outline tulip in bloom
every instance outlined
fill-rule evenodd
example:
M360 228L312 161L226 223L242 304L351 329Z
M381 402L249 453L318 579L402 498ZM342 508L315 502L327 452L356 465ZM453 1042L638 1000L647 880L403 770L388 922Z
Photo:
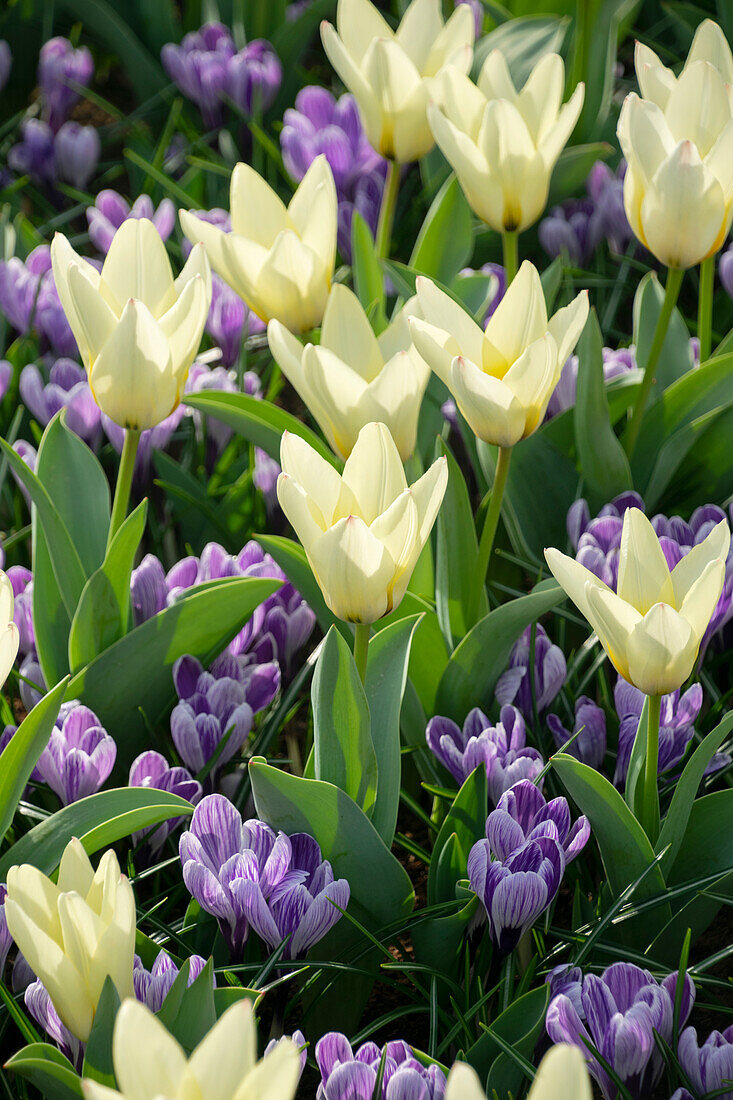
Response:
M461 412L475 434L484 441L508 448L532 434L542 421L565 362L582 332L588 313L587 292L583 291L567 306L557 311L549 321L539 275L534 265L525 261L483 331L470 314L428 279L418 277L417 290L422 315L431 321L414 318L409 322L416 349L451 391Z
M257 1057L257 1039L253 1005L248 999L237 1002L228 1008L188 1058L181 1047L149 1008L129 998L122 1004L115 1021L113 1040L113 1060L118 1091L85 1079L82 1084L86 1100L139 1100L143 1097L196 1098L215 1097L219 1100L244 1100L256 1096L260 1100L293 1100L300 1075L300 1056L295 1042L284 1040L258 1062Z
M188 238L203 243L215 271L233 288L260 319L266 323L275 317L293 332L305 332L318 325L323 316L334 270L338 219L336 190L331 170L325 157L321 155L314 160L287 207L259 174L242 162L232 172L230 195L232 231L228 233L187 211L180 211L181 224Z
M447 483L446 458L439 458L417 482L408 487L397 448L385 424L371 423L362 428L341 477L332 466L299 437L285 431L281 447L281 472L277 485L279 502L304 547L308 560L329 608L338 618L355 623L371 624L400 604L413 570L435 520Z
M726 85L733 111L733 54L721 27L711 19L705 19L698 26L680 77L696 62L706 62L715 68ZM638 41L635 48L635 68L643 98L652 101L664 110L680 79L668 68L663 65L658 56L651 48Z
M5 914L9 931L30 966L46 987L63 1024L82 1042L88 1039L99 999L107 976L111 977L121 999L132 994L133 986L132 974L135 939L135 900L129 880L121 874L115 854L111 849L104 854L95 873L80 841L74 838L66 847L61 860L57 885L31 865L14 866L8 870Z
M395 33L369 0L339 0L337 12L337 31L327 21L320 26L323 44L329 60L357 101L370 144L382 155L402 163L414 161L428 153L434 144L426 113L439 73L455 68L461 75L468 72L472 62L475 31L472 11L464 5L458 7L444 25L441 17L439 0L413 0Z
M280 322L273 320L268 327L268 337L272 354L315 417L335 452L343 459L348 458L363 427L371 421L381 421L389 428L402 460L406 460L415 450L418 415L430 372L428 367L412 346L407 319L418 303L412 299L379 337L375 337L365 312L355 294L341 283L332 287L326 306L319 345L308 344L304 347Z
M439 78L435 103L428 108L428 118L435 140L456 173L470 206L481 219L498 232L523 230L538 220L546 205L552 171L580 115L584 98L584 84L579 84L566 104L562 105L565 77L563 61L558 54L547 54L538 61L520 92L516 90L504 54L498 48L490 53L480 73L477 86L455 68L446 68Z
M581 1052L568 1043L559 1043L546 1053L541 1062L526 1100L592 1100L590 1080ZM445 1100L485 1100L485 1093L478 1075L471 1065L458 1061L453 1064L447 1080Z
M101 272L75 252L65 237L57 232L51 248L54 279L64 311L77 341L95 401L109 418L121 427L139 430L151 428L169 416L180 402L188 372L199 346L211 299L211 276L203 248L194 248L180 275L174 280L165 247L155 226L147 219L127 219L116 233Z
M18 652L20 637L18 627L14 621L14 596L11 581L5 573L0 570L0 686L4 683L12 667Z
M618 580L616 593L579 562L552 548L545 550L545 557L552 573L595 630L610 660L621 676L647 695L660 696L678 689L691 673L704 635L717 604L725 579L725 563L730 543L730 530L726 521L722 521L670 571L663 549L649 520L639 509L631 507L625 512L619 554Z

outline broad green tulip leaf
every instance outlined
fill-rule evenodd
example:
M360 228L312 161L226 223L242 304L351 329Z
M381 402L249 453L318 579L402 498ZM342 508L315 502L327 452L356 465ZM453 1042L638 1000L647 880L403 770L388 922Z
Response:
M272 557L286 575L288 579L310 606L322 631L326 634L332 625L336 625L341 633L353 644L353 635L347 626L335 617L326 604L318 584L309 565L305 551L300 544L283 536L264 534L256 534L256 539Z
M50 875L58 865L65 847L73 837L77 837L90 855L137 831L173 818L190 815L193 811L192 805L177 795L147 787L125 787L101 791L62 808L43 820L21 838L0 859L0 881L5 881L9 867L26 862L38 868L45 874Z
M214 1025L217 1018L214 996L213 975L213 959L209 958L201 972L189 986L188 983L190 960L186 960L179 973L170 992L165 1001L159 1015L163 1023L189 1056Z
M360 213L354 209L352 221L352 268L355 292L364 310L371 319L377 336L387 327L387 319L385 310L383 276L371 231Z
M130 612L130 579L136 553L144 531L147 513L147 499L143 501L127 518L117 532L101 566L90 577L85 586L70 628L68 643L69 666L75 674L104 650L117 641L127 632Z
M546 983L540 987L522 995L491 1021L491 1030L516 1049L519 1054L530 1059L543 1026L550 995L550 986ZM474 1067L484 1081L497 1060L503 1053L502 1047L491 1034L485 1032L465 1054L465 1060ZM517 1095L519 1090L515 1084L511 1094ZM502 1090L498 1095L509 1096L508 1092Z
M397 821L401 780L400 722L402 703L407 679L411 650L418 637L422 615L412 615L398 620L379 631L370 639L365 687L371 721L371 742L376 753L377 773L376 801L371 818L372 824L388 847L392 845Z
M598 161L606 161L615 150L606 142L600 141L586 144L575 145L564 149L560 155L551 178L547 207L558 204L581 191L594 164Z
M730 442L733 435L733 391L731 391L727 407L710 413L710 422L704 426L660 502L664 511L668 514L676 512L687 516L698 506L701 500L728 501L733 494L733 465L730 461ZM698 428L701 417L693 424Z
M510 1025L509 1016L515 1005L510 1006L501 1016L491 1023L491 1031L487 1037L492 1038L496 1034L520 1057L530 1062L537 1044L543 1033L546 1012L550 997L550 990L547 983L544 989L534 990L521 997L517 1003L524 1003L525 1015L523 1024L512 1013ZM504 1096L519 1096L524 1082L525 1074L520 1064L505 1049L495 1057L491 1064L486 1081L487 1092L491 1095ZM507 1038L506 1032L515 1028L522 1033L516 1038ZM481 1055L488 1054L488 1047ZM506 1026L503 1021L506 1015Z
M344 877L349 881L351 892L349 909L359 921L372 930L380 929L407 915L413 908L415 898L411 882L405 871L386 846L367 817L345 793L330 783L293 776L280 769L267 765L263 758L252 758L249 769L258 817L274 828L288 833L307 832L318 840L324 859L331 861L335 878Z
M571 87L581 80L585 82L585 95L583 109L578 125L579 134L583 137L589 137L599 132L608 117L615 85L615 69L620 25L637 4L638 0L597 0L585 8L585 18L582 30L578 29L573 37L576 51L568 82Z
M227 425L240 435L261 448L279 463L281 439L284 431L289 431L301 437L323 458L339 470L340 462L323 440L304 424L289 413L270 402L241 393L226 393L219 390L185 395L184 403L202 413L213 417Z
M593 512L620 493L632 488L631 472L626 454L611 425L604 383L602 350L603 340L595 309L592 311L577 345L579 364L576 402L574 412L575 437L584 490Z
M0 840L4 837L11 824L19 801L32 772L42 752L47 745L62 703L68 681L67 677L46 694L28 714L0 755Z
M546 53L559 53L565 39L570 20L566 17L560 18L554 15L532 15L513 19L502 24L481 39L476 45L472 75L476 81L486 59L494 49L499 49L504 55L516 87L522 87L536 64Z
M370 713L366 695L349 645L333 625L329 630L315 668L311 690L314 732L314 760L315 778L333 784L345 792L371 818L377 791L377 759L372 741Z
M214 990L214 1001L217 1019L233 1004L246 999L252 1001L254 1005L262 995L262 991L242 986L228 986L224 987L219 987Z
M443 440L438 439L436 456L445 455L448 463L448 483L436 524L436 609L444 637L451 648L455 647L470 627L469 609L478 553L478 543L468 490L464 477L450 449ZM482 590L480 618L489 611L486 596Z
M190 653L207 666L226 646L247 621L256 607L280 586L277 580L240 577L213 581L190 590L180 599L122 637L73 677L68 689L69 697L80 699L97 714L106 729L125 729L125 737L118 739L117 770L123 774L137 754L149 745L147 722L155 726L175 699L171 668L179 657Z
M158 59L158 54L145 48L128 23L126 17L126 8L118 6L111 0L60 0L60 8L65 9L67 18L71 21L79 21L94 40L106 46L110 53L119 58L125 71L134 75L136 91L143 101L157 97L170 82ZM150 17L149 8L147 4L144 27Z
M548 316L552 315L556 299L562 283L564 272L564 265L563 258L561 255L556 257L545 270L541 273L540 278Z
M115 1019L120 1006L120 998L109 974L105 980L95 1014L91 1032L87 1043L82 1070L82 1077L91 1079L110 1088L116 1086L112 1052L112 1042Z
M441 630L436 612L430 602L408 591L399 606L388 615L373 625L376 634L395 623L420 613L421 617L415 632L410 650L409 675L425 712L432 714L440 675L448 663L449 653Z
M412 268L431 278L439 279L442 283L451 283L462 269L469 263L473 252L473 220L470 208L457 178L453 175L444 184L432 202L418 235L409 263Z
M248 40L256 38L271 38L275 32L286 20L287 0L249 0L247 5L240 9L244 14L244 27Z
M436 713L448 716L461 723L472 707L478 706L488 710L493 700L493 691L499 675L504 671L513 645L524 629L566 598L564 592L553 580L543 582L527 595L510 601L493 610L476 624L455 649L440 680L436 704Z
M441 826L432 851L427 886L429 905L452 900L455 896L456 883L466 877L468 855L473 845L485 836L485 824L488 811L487 774L485 766L481 764L467 777L455 798ZM449 860L441 858L448 847L450 841Z
M490 275L476 273L457 277L451 285L452 292L466 309L482 327L486 313L497 292L498 287L494 278Z
M654 379L649 398L649 404L653 405L667 387L690 372L693 364L689 341L689 333L680 312L675 308L671 317L662 349L654 374ZM640 281L634 298L633 315L633 342L636 347L636 359L639 369L645 369L664 298L664 292L655 273L650 271Z
M32 562L33 580L32 603L36 649L45 683L56 683L69 673L68 650L68 641L71 622L54 570L53 560L39 517L39 510L34 506L32 512Z
M472 896L457 913L425 920L414 926L411 933L417 960L433 969L458 977L457 971L467 935L468 926L476 914L480 903L476 895ZM449 850L456 842L449 839L441 854L450 854Z
M710 411L684 425L667 439L661 447L647 484L644 495L646 506L650 513L654 511L667 490L676 480L680 470L683 481L689 467L689 457L707 431L726 409L723 405Z
M6 1062L4 1068L17 1074L29 1082L48 1100L82 1100L83 1096L81 1083L81 1079L66 1056L56 1047L46 1043L32 1043L23 1048Z

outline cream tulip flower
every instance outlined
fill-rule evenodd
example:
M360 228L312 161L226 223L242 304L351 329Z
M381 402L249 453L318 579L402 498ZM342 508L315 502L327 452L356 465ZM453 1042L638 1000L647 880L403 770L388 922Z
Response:
M588 315L588 295L584 290L567 306L557 311L549 321L539 275L533 264L525 261L483 331L470 314L427 278L417 278L417 294L423 316L431 321L412 318L409 324L416 349L452 392L460 411L475 434L482 440L508 449L534 432L540 426L564 365L582 331Z
M409 163L427 154L435 143L425 114L435 78L449 66L467 74L472 64L475 29L472 12L467 5L459 5L444 25L438 0L412 0L395 33L370 0L339 0L337 11L337 32L329 22L321 23L321 35L325 51L333 67L356 99L369 143L382 155L401 163Z
M683 70L683 74L695 63L701 61L709 63L717 70L726 86L727 93L733 112L733 52L720 26L711 19L705 19L698 25ZM635 66L637 78L643 98L654 102L665 111L670 95L677 85L678 78L671 69L664 66L656 53L649 47L637 41L635 49Z
M437 144L456 173L471 208L489 226L499 232L522 231L541 216L547 202L552 171L580 115L584 98L584 85L579 83L566 105L562 103L565 76L563 60L556 54L547 54L538 61L520 92L516 89L502 51L492 50L482 68L477 86L455 68L444 69L436 83L434 102L428 109L428 120Z
M639 509L631 508L625 512L620 546L617 591L611 589L577 561L552 548L545 550L545 557L551 572L592 626L613 665L622 677L647 695L659 696L672 692L683 684L693 669L702 639L721 593L725 575L725 564L730 542L730 531L726 521L722 521L670 571L657 536L649 520Z
M343 284L335 284L330 292L323 320L319 346L309 343L305 346L278 321L271 321L268 327L268 338L272 354L319 424L334 451L344 460L349 456L363 427L368 423L378 421L387 425L404 462L413 453L416 442L418 415L430 372L429 368L413 347L407 320L418 308L416 297L409 301L380 336L375 337L370 323L356 295Z
M288 1039L281 1040L270 1053L257 1061L257 1038L253 1007L250 1001L239 1001L228 1008L188 1058L179 1044L147 1007L133 999L127 999L121 1006L115 1021L113 1036L113 1062L118 1089L112 1089L88 1079L81 1081L85 1100L239 1100L293 1100L301 1071L300 1056L296 1044Z
M18 628L13 619L14 611L14 595L12 585L6 574L0 570L0 687L4 684L16 658L19 646L19 633Z
M541 1061L528 1095L528 1100L592 1100L592 1093L588 1071L582 1053L573 1045L561 1043L554 1046L547 1052ZM485 1100L485 1093L477 1073L471 1066L462 1062L454 1062L446 1083L445 1100Z
M709 61L695 61L685 69L669 92L663 110L658 103L630 94L624 102L618 124L618 138L628 166L624 180L624 204L632 230L643 245L668 267L681 270L695 265L718 252L728 235L733 217L733 119L726 86L718 70Z
M385 424L371 423L363 427L341 475L300 437L285 431L281 447L281 472L277 484L278 500L305 550L308 560L329 608L339 619L360 624L371 624L398 606L404 595L417 559L430 533L445 492L448 474L445 457L437 460L417 482L408 487L397 448Z
M141 431L154 426L167 417L180 403L188 372L198 350L211 299L211 279L208 261L202 247L194 248L180 275L174 280L165 246L151 220L128 218L116 232L101 272L76 253L63 234L56 233L51 248L53 273L58 294L84 363L93 397L103 412L120 426Z
M323 316L335 265L338 215L336 190L331 169L324 155L319 155L313 161L287 207L262 177L247 164L239 163L232 173L230 191L232 233L227 233L186 210L180 210L180 222L189 240L203 243L213 268L265 323L276 318L292 331L302 333L319 325Z
M32 865L17 865L8 870L5 915L9 932L31 968L44 984L63 1023L79 1040L86 1041L89 1037L97 1006L106 978L110 976L121 999L132 995L136 920L134 895L128 879L122 875L114 851L108 850L103 856L95 873L80 841L73 838L62 854L57 885Z

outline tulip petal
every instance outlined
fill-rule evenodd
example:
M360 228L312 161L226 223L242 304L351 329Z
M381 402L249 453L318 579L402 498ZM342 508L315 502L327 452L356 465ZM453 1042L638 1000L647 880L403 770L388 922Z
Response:
M345 621L371 623L380 618L391 609L388 599L388 593L392 580L393 562L383 545L376 539L362 519L352 515L340 520L308 548L309 559L327 604L334 614Z
M321 346L332 352L368 383L376 378L384 364L378 343L365 312L355 294L343 284L336 283L332 288L327 302L321 329Z
M394 35L389 25L374 5L367 0L340 0L337 11L337 28L345 49L353 58L356 64L360 63L372 40L376 38L394 39Z
M533 1083L528 1095L528 1100L593 1100L590 1079L583 1054L579 1047L566 1043L557 1043L547 1052L540 1063Z
M557 53L550 53L541 58L534 67L517 99L517 106L537 146L538 146L556 120L561 107L565 81L565 71L562 59Z
M369 423L362 429L355 445L344 467L342 481L358 503L359 513L368 526L407 488L404 470L396 446L386 426L380 423ZM342 495L333 518L340 518L349 514L349 502Z
M432 46L442 31L444 26L439 4L439 0L411 0L395 35L395 40L415 66L419 73L424 74L426 65Z
M663 113L655 103L640 99L635 93L630 93L624 101L618 122L617 133L622 150L629 165L641 173L644 188L649 186L660 166L673 150L674 142Z
M182 390L190 366L198 351L208 314L210 303L207 299L205 283L201 276L196 276L185 285L181 294L175 303L158 321L159 327L168 340L172 368Z
M664 263L673 268L685 268L695 265L722 245L730 225L730 211L726 210L725 198L720 184L703 165L692 142L682 141L657 171L651 186L642 199L641 216L648 247Z
M460 354L481 365L484 334L482 329L474 320L470 313L426 277L418 276L415 284L422 314L431 321L421 323L441 330L453 338L451 346L458 349L452 352L451 359ZM421 327L416 320L417 328Z
M705 19L697 26L685 67L689 66L698 60L707 61L717 69L725 82L729 84L733 83L733 53L725 35L719 24L711 19Z
M100 275L96 268L85 259L78 255L64 235L57 232L54 236L51 246L50 251L54 281L64 312L75 336L80 330L78 313L69 289L68 276L71 267L78 268L94 288L98 287L100 282Z
M524 411L525 417L523 436L525 438L536 430L544 416L550 397L559 379L560 367L555 340L548 332L528 347L510 367L503 380L503 384L512 392Z
M687 620L666 603L658 603L651 609L629 634L627 642L627 672L621 674L647 695L662 695L677 690L690 674L697 654L699 642Z
M473 47L475 36L475 26L472 12L469 5L459 4L435 36L430 46L430 50L424 65L418 67L424 77L433 77L444 67L457 70L465 74L470 70L473 57Z
M548 174L555 165L577 122L583 107L585 91L584 83L580 83L576 87L568 102L562 106L553 125L549 127L542 136L539 151Z
M198 276L202 278L208 302L210 302L212 289L211 269L206 250L201 242L194 244L188 257L179 275L174 281L174 290L177 298L179 297L187 283Z
M697 581L709 563L719 559L725 562L730 548L731 535L727 520L722 520L711 530L702 542L694 546L677 564L671 573L675 605L679 611L683 603L692 587Z
M361 428L376 417L367 415L367 406L371 407L371 403L365 401L367 386L362 377L343 360L321 346L308 345L304 352L303 360L307 383L313 399L312 411L335 450L343 459L347 459L355 444Z
M282 470L296 481L317 506L323 516L325 525L330 523L342 491L342 479L332 465L324 459L300 437L291 432L285 432L282 437L280 457Z
M87 361L87 370L94 361L118 324L118 317L103 298L98 289L94 288L79 268L71 266L68 273L69 292L73 300L81 337L80 346L86 353L84 357Z
M77 838L73 838L66 846L62 855L59 867L58 880L58 891L75 891L85 899L94 881L95 874L88 856L81 842ZM54 908L58 892L54 892Z
M446 1085L445 1100L484 1100L485 1094L483 1086L476 1072L471 1065L457 1060L451 1068Z
M284 203L259 173L246 163L239 162L232 172L230 192L230 206L233 232L269 250L278 235L287 226L287 211Z
M28 864L22 864L11 867L7 874L8 897L19 904L29 921L43 929L58 942L61 943L61 930L57 908L60 889L36 868ZM18 942L14 931L13 938Z
M697 578L690 586L682 602L678 606L678 611L688 622L699 643L709 624L721 594L725 580L725 565L722 559L716 559L705 566Z
M301 1071L300 1055L297 1047L292 1040L283 1039L253 1067L232 1096L230 1100L262 1100L262 1098L278 1098L278 1100L290 1100L295 1095Z
M642 97L658 105L661 109L665 110L669 97L676 84L676 78L670 69L664 66L657 55L652 49L637 40L635 47L634 61L636 73Z
M588 583L585 595L588 611L587 617L615 669L626 679L630 679L629 674L628 640L631 634L641 621L641 617L635 608L621 599L609 589Z
M708 61L698 61L687 65L670 93L664 113L675 142L691 139L696 146L701 158L705 157L712 148L722 130L731 117L731 112L726 88L720 74Z
M338 213L338 203L334 179L329 163L324 155L320 154L313 161L299 185L290 203L287 213L288 225L295 230L304 245L320 258L327 270L331 272L335 262Z
M481 69L477 83L479 89L486 99L505 99L512 103L516 103L517 97L517 91L504 54L500 49L496 48L489 53Z
M160 1097L174 1097L182 1095L180 1087L186 1075L186 1058L180 1046L148 1008L134 999L127 999L119 1008L113 1035L113 1058L117 1082L126 1100L155 1100Z
M231 285L231 277L228 273L228 264L224 248L226 242L229 235L223 232L220 228L205 221L190 211L180 209L179 214L181 226L186 237L192 242L202 244L212 268Z
M465 133L434 104L430 104L427 109L427 119L435 141L455 172L471 208L482 220L499 232L503 228L504 210L504 196L501 184L495 173L491 171L484 152L469 134Z
M589 584L597 586L606 591L612 591L603 582L575 559L564 554L555 548L545 548L544 555L548 566L553 575L563 589L585 617L589 619L589 607L587 597L587 588Z
M356 32L359 54L353 56L332 25L325 21L321 25L321 35L323 46L329 61L343 82L356 99L366 134L370 143L377 151L381 151L382 120L379 106L370 86L358 65L372 38L362 38L360 32ZM372 8L367 0L349 0L349 3L363 3ZM339 8L340 16L343 3Z
M637 508L630 508L625 512L620 546L617 589L618 596L632 606L643 616L657 602L674 603L674 594L668 566L657 536L648 518Z
M487 442L506 447L512 446L522 438L525 426L525 411L513 393L504 382L485 373L468 360L460 357L453 361L450 388L464 417L476 435Z
M558 348L558 362L562 368L575 346L585 326L589 312L588 291L583 291L566 306L557 311L549 321L548 329L556 341Z
M252 1070L257 1061L256 1033L252 1003L247 1000L232 1004L223 1014L193 1052L189 1060L188 1071L199 1086L202 1095L208 1100L231 1100L240 1084Z
M546 307L540 279L536 268L528 261L524 261L487 325L486 336L511 365L527 347L545 335L548 327Z
M404 463L415 450L418 419L422 400L430 374L429 368L422 358L413 350L398 352L389 360L375 380L368 386L364 399L363 423L373 420L384 422L390 431Z
M174 296L172 271L165 246L152 220L129 218L117 229L102 269L101 279L114 296L121 309L130 298L143 302L155 318L159 316L173 305Z
M381 153L403 163L415 160L429 151L434 142L427 120L428 91L416 68L395 40L375 39L368 48L363 61L363 73L379 106L382 122L382 133L380 147Z

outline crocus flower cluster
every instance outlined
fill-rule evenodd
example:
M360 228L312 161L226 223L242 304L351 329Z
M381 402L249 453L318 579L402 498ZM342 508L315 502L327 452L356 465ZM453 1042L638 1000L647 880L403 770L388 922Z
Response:
M150 970L146 969L140 957L135 954L133 964L133 986L136 999L147 1006L154 1013L159 1012L179 973L179 969L165 950L161 950L156 957ZM197 954L189 957L189 968L186 985L190 986L198 977L206 965L206 960ZM212 975L214 988L216 986L216 978Z
M167 241L175 225L176 213L173 202L168 198L164 198L156 209L148 194L140 195L132 204L124 197L112 189L104 189L97 195L94 205L87 207L86 212L90 239L95 248L104 255L108 252L115 233L128 218L150 220L158 231L163 241Z
M615 1100L618 1087L585 1043L590 1043L619 1078L635 1100L643 1100L652 1095L663 1068L663 1060L654 1037L655 1030L668 1045L672 1041L675 998L678 980L677 972L669 975L659 984L648 971L629 963L619 962L611 965L601 975L587 974L583 978L564 979L565 989L551 999L546 1018L547 1033L553 1041L575 1044L585 1056L590 1072L597 1082L606 1100ZM681 997L679 1027L685 1024L694 1002L695 986L686 974ZM574 987L571 994L567 987L569 981Z
M225 103L232 101L248 118L264 112L273 102L282 81L282 66L272 46L264 40L253 40L238 51L228 28L218 22L211 22L185 36L180 45L168 42L161 51L161 60L167 73L184 95L199 107L206 127L214 128L222 123Z
M496 685L495 696L499 705L514 704L526 718L531 718L535 709L539 715L548 708L558 694L565 682L567 671L566 662L561 649L551 642L543 627L538 624L526 628L512 648L507 669L499 678ZM529 667L533 657L533 679L530 675ZM534 630L534 651L532 654L532 638Z
M600 769L604 760L607 746L606 731L606 718L604 710L584 694L575 699L573 730L569 730L564 726L560 718L554 714L547 715L547 724L558 749L569 753L590 767ZM572 743L566 748L566 743L574 737Z
M681 1067L695 1090L695 1094L700 1097L712 1095L718 1096L720 1100L730 1100L733 1095L733 1025L721 1032L714 1029L702 1045L698 1044L697 1032L694 1027L686 1027L680 1035L677 1054ZM672 1100L694 1100L688 1089L680 1088L673 1095Z
M489 932L494 945L501 954L508 954L555 898L567 863L574 859L585 846L590 836L590 825L584 816L572 824L567 800L559 797L547 802L540 790L530 780L521 780L501 796L495 810L490 813L486 822L486 839L477 842L470 851L467 868L470 885L481 901L487 916Z
M193 778L187 768L179 766L170 766L163 755L153 750L147 750L138 756L131 765L129 776L129 787L146 787L164 791L177 795L195 805L202 797L202 785ZM133 845L145 841L145 855L151 863L162 848L167 838L182 822L184 818L171 818L157 826L152 826L133 834Z
M300 90L295 101L295 108L286 110L280 139L284 162L288 172L296 182L300 182L317 155L324 154L332 170L338 198L338 244L342 257L351 261L351 227L354 210L359 211L374 235L376 231L386 170L386 161L372 147L367 140L353 95L346 94L337 99L325 88L309 86Z
M601 240L606 239L612 252L623 253L631 238L631 231L623 204L623 179L626 167L623 161L615 173L603 162L597 161L593 167L586 182L586 196L579 199L572 199L552 208L547 216L541 220L538 230L539 241L550 258L566 254L571 264L587 268Z
M443 1100L446 1082L445 1074L438 1065L424 1066L418 1061L409 1045L401 1040L389 1041L382 1049L371 1041L361 1044L355 1052L344 1034L337 1032L328 1032L316 1044L315 1055L321 1077L316 1096L318 1100L373 1100L377 1078L383 1058L383 1075L378 1100Z
M334 880L331 864L322 859L320 848L314 839L306 834L277 834L266 824L257 820L243 821L235 806L221 794L204 797L194 811L189 830L182 834L179 848L184 880L188 890L203 909L216 917L233 959L240 959L251 928L273 949L288 937L282 956L287 959L302 958L335 924L348 904L350 892L346 879Z
M40 979L35 979L26 988L24 994L24 1003L30 1015L56 1045L63 1055L81 1072L85 1050L85 1045L65 1026L58 1013L47 989Z
M43 97L44 116L54 131L57 131L68 117L72 108L79 99L79 93L74 85L88 87L94 74L94 65L90 51L85 47L74 48L70 41L62 37L55 37L45 42L39 54L38 73L38 81Z
M35 419L44 427L61 408L66 409L66 426L93 447L97 442L101 419L101 412L92 395L84 369L71 358L62 357L50 362L50 368L43 364L44 370L34 363L27 364L21 371L19 386L21 399Z
M546 418L548 419L576 405L579 359L577 355L571 355L565 363L557 386L552 395L548 404ZM631 348L620 348L616 350L604 347L602 353L604 381L607 383L625 375L636 369L635 350Z
M536 779L545 763L537 750L526 745L526 730L524 718L515 706L505 705L501 708L500 720L495 726L479 707L472 709L461 728L448 717L436 716L429 721L426 730L426 740L432 752L461 785L479 764L483 764L487 772L489 796L494 806L509 788L522 779Z
M33 332L39 340L42 353L49 348L58 356L77 356L77 345L61 305L51 270L50 246L39 245L29 253L25 261L13 256L8 261L0 261L0 309L12 327L20 335L27 335Z

